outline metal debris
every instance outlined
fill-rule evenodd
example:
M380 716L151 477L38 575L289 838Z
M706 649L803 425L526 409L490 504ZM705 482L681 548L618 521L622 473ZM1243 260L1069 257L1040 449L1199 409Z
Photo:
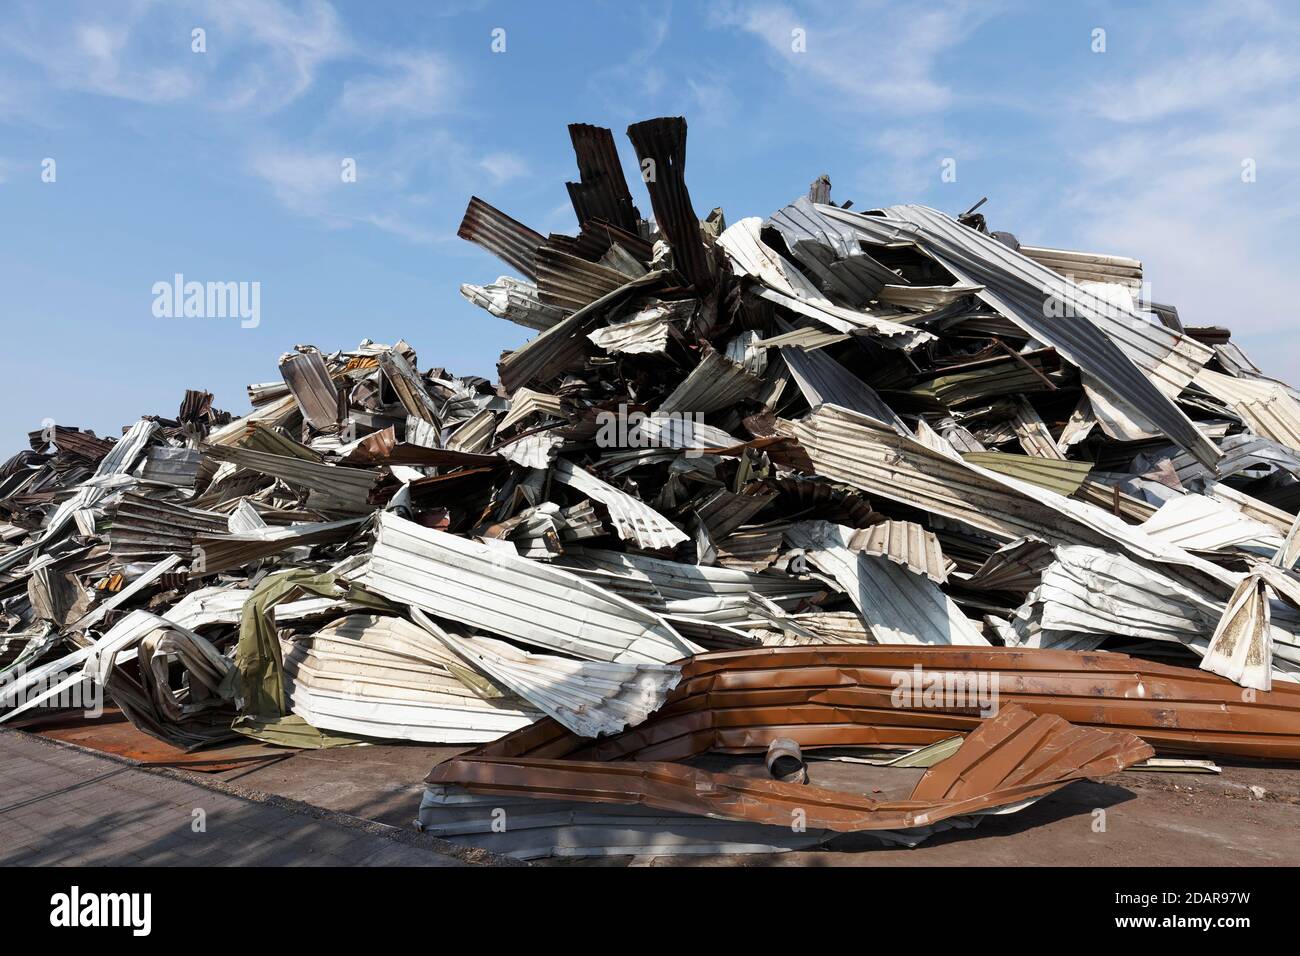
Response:
M839 833L866 829L902 846L1041 796L1073 780L1139 765L1151 754L1300 761L1300 406L1291 388L1264 376L1223 329L1184 328L1174 307L1143 301L1140 250L1074 252L989 232L984 213L953 216L915 204L858 210L834 201L828 175L769 216L698 218L686 178L686 120L669 116L629 128L654 220L635 206L611 130L571 125L578 179L565 185L578 221L575 235L542 234L474 196L458 233L502 260L460 287L469 302L538 334L500 358L497 383L444 369L403 340L337 351L297 344L247 390L252 409L235 418L202 389L187 389L174 413L146 416L111 438L61 424L35 431L0 471L0 720L65 707L73 691L106 695L138 729L180 748L201 748L239 733L304 748L382 739L484 747L434 768L420 816L426 830L517 855L768 851L821 846ZM929 767L909 798L876 800L819 786L817 751L884 772ZM993 700L898 698L899 683L927 676L997 688ZM767 754L771 775L707 770L689 760ZM483 806L510 808L509 834L485 828ZM790 806L807 809L806 830L790 832Z

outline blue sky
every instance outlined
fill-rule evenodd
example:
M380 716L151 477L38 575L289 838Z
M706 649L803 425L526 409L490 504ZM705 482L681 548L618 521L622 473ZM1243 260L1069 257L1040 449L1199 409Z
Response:
M626 125L656 115L686 115L689 125L687 177L698 212L722 205L729 221L772 212L829 172L834 198L864 207L913 200L958 213L986 194L989 223L1030 242L1140 257L1155 300L1175 303L1188 324L1225 324L1264 370L1300 382L1300 350L1291 331L1300 216L1300 14L1291 3L727 3L365 3L283 0L172 2L4 0L0 48L0 295L6 341L0 433L13 451L44 418L112 434L143 413L174 414L185 387L207 387L234 414L247 410L246 383L277 380L276 358L300 342L327 350L406 337L427 364L493 377L496 357L530 334L471 306L457 294L460 282L488 282L508 269L454 235L468 197L475 193L545 233L575 226L563 183L577 175L565 127L576 120L613 127L642 212L651 206L633 175ZM260 282L261 322L253 329L231 319L155 318L152 285L180 273L193 280ZM356 159L357 182L341 182L342 159ZM194 28L205 30L206 53L191 51ZM946 158L956 160L956 182L940 179ZM495 28L505 30L505 52L491 50ZM55 182L41 181L45 159L55 160ZM1242 182L1242 161L1253 160L1255 181ZM1093 52L1095 29L1105 30L1105 52ZM792 49L793 30L804 30L805 51Z

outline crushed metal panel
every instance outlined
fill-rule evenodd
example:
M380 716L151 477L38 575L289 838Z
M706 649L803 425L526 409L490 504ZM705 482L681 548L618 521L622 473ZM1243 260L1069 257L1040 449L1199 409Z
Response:
M629 278L617 270L544 246L536 254L536 278L540 299L543 304L569 311L576 311L620 288Z
M551 469L553 480L572 487L578 492L605 506L620 537L648 550L671 548L690 539L686 533L645 503L606 483L583 469L564 459L557 459Z
M854 537L854 530L822 521L795 522L785 533L790 545L804 549L809 562L831 576L845 592L868 624L872 636L881 644L958 644L987 646L988 642L954 602L929 579L882 555L850 550L849 543Z
M693 208L685 180L685 153L687 125L683 117L664 117L633 124L626 129L643 171L643 180L650 195L656 222L672 247L676 267L702 296L713 288L715 281L705 250L698 217Z
M753 396L761 387L762 381L743 366L730 360L720 352L710 351L703 359L671 393L665 397L656 410L657 414L666 415L683 412L705 414L734 406L743 399Z
M1136 313L1110 303L994 239L924 206L904 205L887 208L884 217L866 216L827 206L818 209L860 229L867 240L878 242L914 242L934 257L960 281L984 286L978 297L1041 342L1053 347L1068 361L1097 378L1098 384L1160 427L1168 437L1212 469L1220 454L1172 400L1207 361L1213 351L1192 339L1154 324ZM1054 302L1069 310L1066 318L1054 318L1044 304Z
M723 232L718 241L739 271L760 281L765 286L758 295L815 320L841 333L865 330L882 337L880 343L893 348L911 349L936 339L931 333L880 317L865 311L838 306L831 302L794 266L761 241L761 218L751 217L738 221Z
M185 448L155 447L146 450L144 458L138 469L138 474L143 481L171 485L179 488L190 489L194 487L199 471L202 455L197 449Z
M1019 537L1041 537L1055 543L1106 547L1107 542L1116 543L1145 560L1186 566L1232 588L1237 582L1229 572L1176 547L1145 534L1097 508L1009 475L999 474L965 461L959 462L888 429L866 417L835 406L823 406L807 417L788 425L816 465L817 472L874 494L963 522L1007 542Z
M1271 439L1291 449L1300 451L1300 405L1285 388L1274 382L1257 379L1237 378L1203 368L1196 376L1194 383L1222 401L1248 422L1252 430L1259 436Z
M622 663L583 661L526 652L508 643L478 635L464 635L442 628L416 609L414 620L472 667L486 674L577 734L587 737L616 733L640 723L663 703L667 693L680 681L680 667L672 664Z
M634 204L628 188L611 129L576 122L568 127L578 166L580 181L565 183L580 226L593 218L605 221L635 233L641 214Z
M400 618L350 614L313 633L280 639L291 710L317 729L380 739L450 744L483 743L530 724L542 714L521 699L495 690L465 667L459 658L419 627Z
M1273 646L1268 587L1263 578L1248 574L1230 598L1224 612L1213 633L1200 665L1201 669L1219 674L1245 687L1268 691L1272 688Z
M838 405L862 413L892 427L901 434L909 434L907 427L897 415L870 386L852 374L838 361L821 351L808 351L799 347L783 346L779 352L811 408L824 403Z
M243 448L236 448L214 445L205 449L205 454L218 460L232 462L240 467L270 475L291 484L310 490L323 507L332 510L361 512L370 510L368 496L377 479L376 472L364 469L335 466Z
M1016 414L1013 420L1019 442L1026 454L1043 458L1065 460L1065 456L1035 408L1022 396L1016 398Z
M470 302L486 310L491 314L527 328L542 331L562 321L566 314L564 310L543 304L540 299L538 288L535 284L508 276L500 276L492 283L481 285L463 283L460 287L460 294Z
M379 514L374 551L361 579L365 587L386 598L517 641L588 660L627 662L668 663L698 652L699 648L680 637L662 618L590 582L556 567L504 554L495 548L439 531L427 529L385 511Z

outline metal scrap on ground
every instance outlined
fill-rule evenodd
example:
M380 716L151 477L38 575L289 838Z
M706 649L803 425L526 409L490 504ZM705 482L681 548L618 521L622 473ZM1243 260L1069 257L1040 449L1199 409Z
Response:
M611 131L571 126L579 179L566 185L578 222L573 234L540 234L478 196L471 199L458 235L496 255L514 274L463 285L465 299L533 336L498 362L499 383L448 371L404 341L330 352L302 344L278 360L280 380L249 385L250 413L233 418L200 389L185 393L174 416L144 416L115 439L48 423L0 471L0 720L107 701L139 730L186 751L250 737L283 746L324 747L383 740L480 746L433 769L419 818L428 831L518 856L775 851L819 846L849 831L911 846L934 832L1019 808L1078 778L1220 758L1300 762L1300 392L1261 373L1219 326L1184 326L1176 308L1148 300L1137 250L1070 251L990 230L983 214L832 201L829 177L766 218L698 217L686 180L686 121L662 117L628 129L654 220L635 207ZM822 785L817 750L882 775L928 767L913 789L879 799ZM508 831L491 825L496 807L510 813ZM726 772L699 762L727 754Z

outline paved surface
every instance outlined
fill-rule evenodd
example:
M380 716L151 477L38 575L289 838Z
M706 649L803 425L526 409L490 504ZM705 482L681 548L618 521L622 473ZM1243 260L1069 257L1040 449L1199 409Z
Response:
M462 749L409 744L289 752L272 764L211 774L133 770L121 762L15 732L0 732L0 864L24 863L441 864L462 862L445 844L434 853L426 844L439 842L412 830L425 776L432 765ZM543 861L543 865L835 866L1018 865L1099 866L1168 865L1172 866L1300 865L1300 768L1225 766L1221 776L1162 773L1121 773L1099 782L1076 782L1018 814L986 818L976 829L944 833L915 849L887 849L868 839L848 835L827 851L769 855ZM852 765L816 763L813 771L830 786L876 793L900 787L909 791L917 772L889 768L889 779L855 780ZM207 833L193 833L190 822L195 808L205 809ZM1105 830L1097 829L1096 810L1104 810ZM222 792L236 788L259 799ZM471 862L493 862L470 854Z
M645 865L734 866L924 866L928 865L1187 866L1300 865L1300 768L1224 765L1222 775L1138 772L1118 773L1098 782L1078 781L1016 814L986 818L974 829L941 834L919 847L891 849L864 837L843 837L831 850L771 855L545 860L542 865L612 866ZM410 827L423 789L422 779L433 765L465 749L409 744L295 752L265 767L229 771L219 775L230 782L401 827ZM813 775L832 788L905 797L921 773L888 767L873 775L868 768L819 761L812 764Z
M256 800L228 793L170 774L136 769L123 762L17 732L1 732L0 737L0 865L245 865L462 866L466 862L405 841L422 839L402 831L387 835L380 824L342 821L333 816L319 818L275 800ZM204 827L196 832L196 819L201 819Z

